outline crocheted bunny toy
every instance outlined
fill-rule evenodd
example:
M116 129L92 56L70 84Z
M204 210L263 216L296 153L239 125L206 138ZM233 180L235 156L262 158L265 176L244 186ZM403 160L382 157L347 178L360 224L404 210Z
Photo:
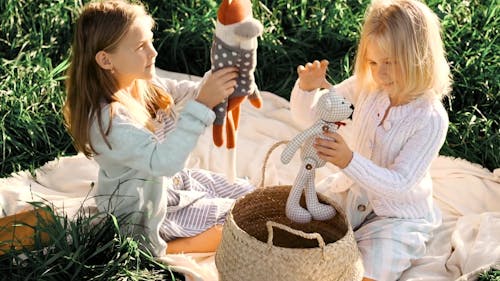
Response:
M255 83L254 76L254 72L257 62L256 58L258 41L257 38L262 34L263 28L261 22L253 18L252 9L252 4L250 0L223 0L218 10L217 19L211 52L211 57L212 71L216 71L221 68L228 66L236 66L239 70L239 75L234 92L225 100L215 107L216 118L213 125L213 141L216 146L222 146L224 142L223 131L224 122L226 125L226 147L230 149L234 148L236 144L236 131L238 127L240 112L240 105L247 96L252 105L258 108L262 107L262 99Z
M332 89L319 98L317 102L316 122L312 126L295 136L287 145L281 155L281 160L283 164L288 164L298 149L301 148L301 167L290 192L286 204L286 216L293 221L300 223L309 223L311 219L320 220L326 220L335 216L336 211L332 206L320 203L317 197L315 186L315 169L325 165L326 161L319 158L313 146L314 141L316 137L327 138L322 132L327 131L334 132L345 123L339 122L350 117L353 111L353 106L349 102L339 95ZM306 205L307 209L302 208L299 203L303 190L305 191Z

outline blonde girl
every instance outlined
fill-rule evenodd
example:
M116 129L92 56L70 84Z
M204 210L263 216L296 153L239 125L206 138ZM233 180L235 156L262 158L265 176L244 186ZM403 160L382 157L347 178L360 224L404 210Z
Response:
M199 137L214 120L216 114L210 109L233 92L238 74L234 68L226 68L213 73L208 71L200 83L157 78L155 71L155 60L158 54L152 44L154 21L141 4L132 4L125 1L111 0L90 3L84 6L76 23L72 47L71 62L67 77L67 96L64 108L64 117L76 148L99 164L99 171L95 197L99 210L121 216L128 216L127 224L122 225L124 232L142 240L154 255L161 256L167 252L209 252L215 250L220 239L221 229L225 216L234 199L252 190L253 186L239 179L232 185L221 175L201 170L189 170L184 167L189 154L195 146Z
M318 190L336 199L345 209L354 230L365 268L365 280L398 280L414 260L424 255L426 242L441 222L441 217L432 197L432 181L428 170L444 142L448 126L448 116L441 102L442 97L449 93L451 84L449 67L445 57L438 18L425 4L416 0L373 0L366 13L357 51L354 73L352 77L335 86L326 81L327 60L317 61L298 67L299 78L291 94L291 109L295 120L305 128L313 122L315 102L324 91L318 89L333 87L355 106L349 136L344 139L340 133L324 133L334 140L317 139L315 145L319 157L337 166L340 172L328 177L318 185Z

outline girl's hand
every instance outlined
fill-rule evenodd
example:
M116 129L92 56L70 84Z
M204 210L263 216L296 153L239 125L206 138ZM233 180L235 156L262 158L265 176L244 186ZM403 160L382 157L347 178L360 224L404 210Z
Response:
M347 145L342 137L337 133L328 132L324 132L325 136L332 139L315 138L314 147L316 150L319 158L331 163L342 169L348 166L351 161L353 157L353 153Z
M325 88L327 89L331 87L331 85L326 79L326 73L329 62L326 60L322 60L320 63L317 59L312 63L308 62L305 66L301 65L297 66L297 71L299 78L299 86L302 90L307 91L311 91L318 88Z
M196 100L210 108L214 107L225 99L234 92L234 88L236 85L236 80L238 76L237 67L226 67L221 69L214 72L213 71L209 73L207 78L201 86L199 94Z

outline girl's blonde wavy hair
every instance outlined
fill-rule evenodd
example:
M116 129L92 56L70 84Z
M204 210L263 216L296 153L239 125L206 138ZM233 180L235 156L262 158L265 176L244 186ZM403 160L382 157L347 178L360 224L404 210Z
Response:
M407 96L410 100L423 95L429 97L441 99L451 91L451 78L449 65L446 59L442 39L439 18L424 4L416 0L373 0L366 13L355 62L355 74L361 82L360 92L367 92L375 90L376 86L367 61L367 49L372 44L377 44L381 49L386 50L388 57L396 61L395 66L400 68L401 77L398 77L399 93Z
M66 86L67 97L63 109L64 116L67 128L73 139L76 149L89 157L96 153L92 146L89 135L89 131L93 120L97 118L100 133L111 150L111 146L106 137L111 129L111 122L105 127L102 121L102 104L111 104L109 113L110 121L113 115L115 105L119 104L125 107L133 120L139 124L154 132L153 116L159 108L167 109L172 101L170 95L154 85L150 81L136 80L134 87L141 96L136 100L131 95L119 90L117 81L109 71L101 68L95 60L96 53L102 50L111 53L115 50L135 20L142 17L148 18L153 28L154 21L141 4L132 4L125 1L111 0L112 1L93 2L84 6L76 23L69 68L67 73Z

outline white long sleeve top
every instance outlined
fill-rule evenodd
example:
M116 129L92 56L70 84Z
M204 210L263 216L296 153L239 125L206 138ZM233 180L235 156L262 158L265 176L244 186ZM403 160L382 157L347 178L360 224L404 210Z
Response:
M349 191L357 193L358 201L365 204L379 216L403 218L426 218L435 211L432 197L432 181L428 170L444 142L448 126L448 117L445 109L440 101L422 97L400 106L391 107L383 123L381 122L390 102L388 95L384 92L356 93L356 78L352 77L333 87L338 93L350 101L355 107L352 119L350 137L346 141L353 152L352 160L331 183L331 190L335 192ZM300 89L297 82L291 94L291 109L294 120L302 126L309 126L314 120L315 102L323 92L317 90L306 92Z
M111 146L111 150L106 144L99 131L98 122L94 119L90 131L91 143L98 154L94 158L99 165L98 181L96 194L96 200L99 211L110 212L116 215L130 215L124 230L138 237L147 237L150 243L146 246L156 257L166 254L167 243L160 237L160 228L167 211L167 201L166 188L173 185L172 176L183 169L190 153L194 148L200 136L215 118L215 113L203 104L193 101L199 90L199 83L195 82L155 78L153 82L171 94L174 100L173 113L177 117L175 126L161 142L154 133L132 121L124 108L118 106L112 119L109 118L109 104L102 107L103 129L112 121L112 126L107 138Z

